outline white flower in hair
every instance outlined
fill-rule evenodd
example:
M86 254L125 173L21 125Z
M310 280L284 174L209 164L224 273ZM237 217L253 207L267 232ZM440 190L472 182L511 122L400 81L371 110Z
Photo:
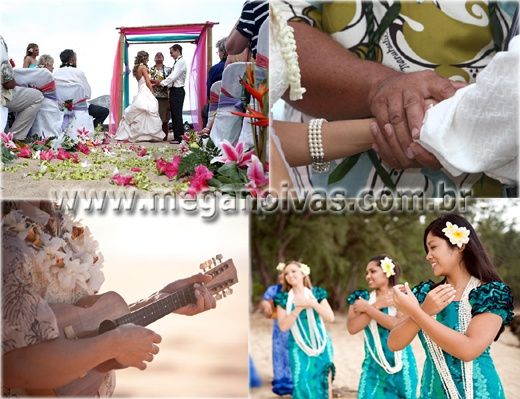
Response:
M467 228L463 227L459 227L458 225L447 222L445 228L441 230L450 241L452 245L457 245L460 249L463 244L467 244L469 241L469 236L470 232Z
M276 265L276 270L280 272L282 272L285 268L286 264L283 262L279 262L277 266Z
M384 259L380 261L380 265L387 278L388 278L396 274L394 268L395 270L395 265L392 260L388 257L385 257Z
M301 263L300 264L300 269L305 276L311 275L310 274L310 267L308 265Z

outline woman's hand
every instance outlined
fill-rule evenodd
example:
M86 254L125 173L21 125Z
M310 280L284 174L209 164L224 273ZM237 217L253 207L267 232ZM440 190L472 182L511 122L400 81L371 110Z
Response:
M270 301L264 300L262 300L259 306L260 310L264 316L264 317L268 318L268 319L272 317L273 311L273 307Z
M405 314L411 316L416 312L421 310L420 304L407 283L404 285L397 285L392 288L393 292L393 301L396 307L400 312Z
M355 302L354 301L353 308L356 313L366 313L367 308L370 306L372 306L366 300L362 298L358 298Z
M294 304L296 308L300 307L301 308L314 308L320 304L317 301L314 297L310 298L301 298L295 299Z
M448 304L452 302L456 294L456 290L449 284L443 284L438 286L429 292L426 297L422 305L422 309L428 314L432 316L437 314L445 308Z

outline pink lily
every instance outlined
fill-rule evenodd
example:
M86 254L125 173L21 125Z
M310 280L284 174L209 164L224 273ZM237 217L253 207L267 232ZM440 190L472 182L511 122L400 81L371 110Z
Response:
M16 148L16 144L13 141L13 135L12 133L8 133L0 132L0 137L2 142L3 142L5 147L8 148L12 149Z
M17 155L20 158L30 158L32 157L32 153L31 149L27 146L23 146L19 151Z
M115 174L111 179L114 184L122 186L134 185L133 176L126 176L119 174Z
M84 128L84 127L81 129L77 129L78 136L82 139L88 139L90 131Z
M247 174L249 181L246 185L250 192L253 197L260 197L264 195L266 191L264 186L267 186L269 182L268 176L265 175L264 169L262 164L258 158L253 154L251 162L247 170Z
M228 140L224 140L221 144L223 155L219 157L215 157L211 162L220 162L226 164L232 163L236 163L240 166L248 165L250 161L253 154L253 150L244 153L244 143L240 142L234 147Z
M45 151L41 151L40 155L40 159L50 161L55 158L56 155L52 149L49 149Z

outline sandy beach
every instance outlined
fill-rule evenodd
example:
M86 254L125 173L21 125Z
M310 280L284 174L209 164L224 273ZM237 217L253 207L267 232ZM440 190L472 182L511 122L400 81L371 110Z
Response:
M66 176L61 179L49 178L50 172L38 179L33 178L33 174L37 173L40 168L41 161L33 159L17 159L6 165L7 169L2 172L1 192L3 198L12 199L41 199L46 198L51 199L62 198L64 193L81 193L82 198L99 198L103 195L119 198L129 198L135 195L139 198L151 198L154 193L164 194L172 191L173 183L166 176L157 174L155 166L155 158L162 156L170 162L172 151L179 146L166 142L143 142L132 144L136 147L145 147L150 154L148 160L144 158L139 159L136 153L132 151L118 152L115 157L103 157L101 162L91 166L98 171L106 172L106 177L96 180L76 180ZM125 161L130 166L139 166L150 180L152 187L150 191L129 186L123 187L109 183L115 167L112 162L118 158ZM127 149L132 146L131 143L120 144L114 141L111 145L117 148ZM80 164L86 160L92 161L92 155L87 156L78 151ZM119 170L120 174L131 175L131 171L127 168ZM76 168L67 170L69 175L82 167L78 164ZM61 161L53 160L50 165L58 165ZM140 165L135 164L136 160Z
M335 398L356 398L358 385L361 369L361 364L364 358L363 341L363 334L349 335L346 330L346 314L337 313L335 322L326 326L331 336L334 348L334 361L336 368L336 376L333 386L333 393ZM262 381L262 387L251 390L251 399L265 399L278 397L271 392L272 369L271 362L271 340L272 322L257 312L250 315L250 352ZM507 328L498 341L492 345L491 353L504 387L507 399L520 398L520 381L518 377L520 373L520 347L519 340ZM412 344L419 368L419 373L421 373L425 357L424 352L418 339L415 339Z

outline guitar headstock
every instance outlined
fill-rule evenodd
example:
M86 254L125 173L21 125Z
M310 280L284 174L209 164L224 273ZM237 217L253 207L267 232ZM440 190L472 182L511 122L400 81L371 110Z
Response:
M233 290L230 287L238 282L237 272L232 258L222 262L223 256L219 254L212 258L200 264L200 267L204 274L212 276L212 279L209 283L205 284L206 288L214 295L217 300L232 294Z

